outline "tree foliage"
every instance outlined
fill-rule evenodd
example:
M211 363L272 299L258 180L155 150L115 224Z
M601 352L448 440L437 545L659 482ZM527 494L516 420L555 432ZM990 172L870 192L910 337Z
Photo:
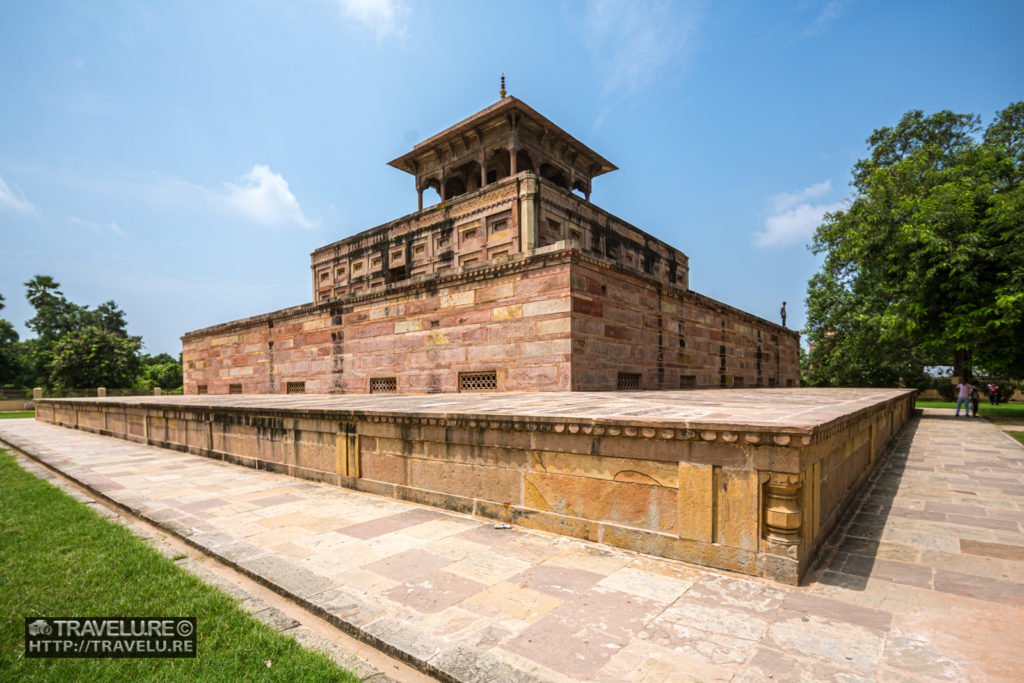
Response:
M868 139L870 156L857 162L853 170L854 197L846 209L827 215L813 237L812 252L826 256L821 269L808 283L806 336L812 349L808 361L810 383L878 386L917 382L926 365L953 365L955 360L968 360L992 372L1012 376L1024 375L1024 212L1024 102L1016 102L1000 113L982 134L979 117L943 111L929 116L918 110L906 113L896 127L879 128Z
M13 325L7 320L0 318L0 385L15 384L22 370L18 344L19 336Z
M50 276L38 275L26 282L26 297L35 310L35 315L25 323L36 334L36 338L20 341L12 325L0 319L0 383L27 386L45 385L68 389L134 387L148 392L154 386L173 389L181 385L181 364L166 353L152 358L141 354L142 339L128 334L126 315L114 301L106 301L93 309L70 302L60 290L60 284Z
M0 386L19 385L31 374L27 366L24 351L24 343L19 341L19 336L13 324L0 317ZM0 294L0 311L5 307L3 294Z
M75 332L66 334L58 340L52 351L53 360L50 368L49 383L59 388L107 387L112 388L123 388L131 386L140 372L142 365L140 355L142 344L140 337L122 335L94 325L89 325Z
M165 353L161 353L154 356L143 355L142 360L143 365L141 374L134 385L147 393L155 387L159 387L163 389L174 389L183 386L183 369L180 361Z

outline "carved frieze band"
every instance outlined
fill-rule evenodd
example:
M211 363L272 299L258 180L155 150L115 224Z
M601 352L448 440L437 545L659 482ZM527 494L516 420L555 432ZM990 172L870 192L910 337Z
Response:
M780 433L746 432L731 430L698 430L683 428L653 427L575 422L545 422L524 420L460 418L456 417L442 418L414 416L375 415L364 418L370 422L475 429L488 429L566 434L580 434L591 436L629 437L667 440L718 441L731 444L741 442L756 444L798 447L811 445L812 436Z

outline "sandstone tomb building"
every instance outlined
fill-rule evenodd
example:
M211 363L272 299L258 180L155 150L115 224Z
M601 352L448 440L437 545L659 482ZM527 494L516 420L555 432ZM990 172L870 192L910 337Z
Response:
M415 176L418 211L315 250L311 258L313 302L186 333L182 338L185 394L277 393L425 393L471 391L589 391L796 386L799 382L797 333L690 290L687 255L590 202L593 179L617 167L520 100L502 93L501 100L417 145L389 165ZM437 205L423 207L423 193L432 188L440 194Z

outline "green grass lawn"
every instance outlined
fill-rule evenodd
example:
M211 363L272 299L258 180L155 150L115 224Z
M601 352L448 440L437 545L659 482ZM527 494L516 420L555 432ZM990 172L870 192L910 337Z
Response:
M0 412L0 419L29 418L35 418L35 411L9 411L7 412Z
M324 655L307 650L248 615L230 597L190 575L121 526L105 520L89 508L19 467L12 455L0 449L0 680L114 681L249 680L318 681L359 681L357 677L338 667ZM190 659L24 659L24 616L133 616L137 617L192 616L197 618L197 657Z
M1024 424L1024 403L1001 404L997 406L990 405L987 401L981 401L979 405L979 416L986 418L997 424ZM955 411L956 407L956 402L923 401L917 400L916 407L948 409Z

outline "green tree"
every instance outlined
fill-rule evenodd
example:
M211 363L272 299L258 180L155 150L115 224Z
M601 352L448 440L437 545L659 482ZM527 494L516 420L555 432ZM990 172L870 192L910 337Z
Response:
M944 111L929 116L917 110L906 113L897 126L878 129L867 139L871 154L854 165L852 185L856 193L847 208L827 215L813 237L812 252L826 256L820 271L808 282L808 322L804 332L811 348L808 367L810 383L876 386L918 382L925 365L956 365L958 373L970 370L972 363L1011 377L1024 375L1024 224L1024 101L1002 110L980 138L980 118Z
M128 336L126 316L114 301L107 301L92 309L69 302L60 289L60 284L50 276L38 275L26 282L26 297L35 309L35 316L25 323L38 336L23 343L39 382L65 388L89 388L100 386L119 388L131 386L140 374L142 365L140 357L141 338Z
M183 385L182 363L166 353L161 353L154 356L142 355L142 373L134 386L149 393L154 387L159 387L165 390L177 389Z
M18 349L19 336L13 324L0 317L0 386L15 384L22 370L19 360ZM4 297L0 293L0 310L4 309Z
M127 336L127 326L126 315L112 299L97 306L95 310L89 311L87 307L82 310L82 319L84 323L123 336Z
M36 374L45 381L49 374L50 367L53 361L53 348L62 337L81 328L83 323L83 308L68 301L60 290L60 285L51 276L37 275L24 284L27 290L26 297L35 310L35 315L24 324L36 334L36 338L28 342L27 351Z
M88 326L78 331L65 334L55 345L52 352L53 360L51 364L49 378L51 385L61 388L78 388L91 387L125 388L131 386L141 371L140 353L142 342L140 337L123 335L94 326Z

